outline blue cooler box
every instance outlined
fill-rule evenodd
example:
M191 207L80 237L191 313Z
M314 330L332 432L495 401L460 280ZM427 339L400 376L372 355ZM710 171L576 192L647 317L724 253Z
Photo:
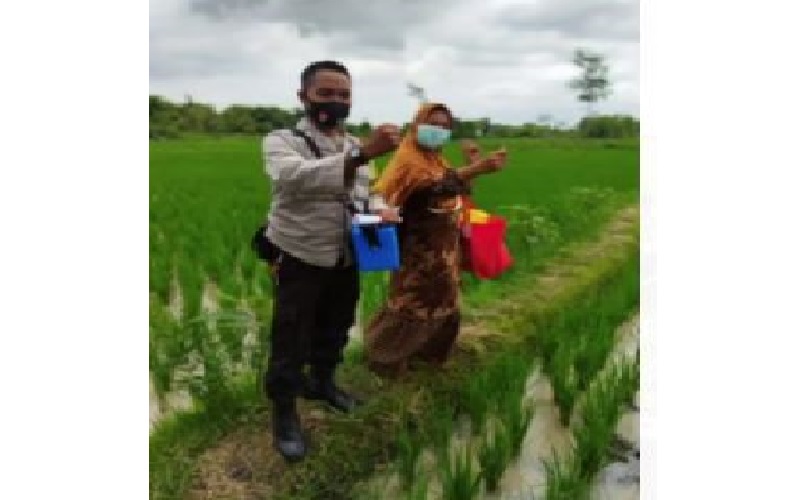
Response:
M392 224L352 224L351 234L355 251L357 264L360 271L393 271L399 269L400 265L399 249L396 226Z

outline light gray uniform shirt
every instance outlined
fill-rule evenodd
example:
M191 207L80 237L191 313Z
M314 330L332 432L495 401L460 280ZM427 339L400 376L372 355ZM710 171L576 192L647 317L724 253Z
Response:
M353 262L349 245L351 216L346 205L349 201L363 212L365 200L369 202L369 212L375 212L388 206L379 195L370 195L371 164L363 165L357 168L353 185L344 186L344 164L350 150L359 144L359 139L350 135L340 137L336 140L322 134L304 117L295 128L304 132L320 149L323 158L318 159L302 138L293 134L291 130L274 130L263 139L263 152L267 174L271 178L272 200L268 218L267 237L282 250L309 264L325 267L332 267L342 258L347 265Z

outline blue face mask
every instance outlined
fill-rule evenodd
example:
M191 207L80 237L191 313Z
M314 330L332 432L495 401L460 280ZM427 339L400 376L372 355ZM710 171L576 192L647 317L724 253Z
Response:
M428 124L419 124L417 132L417 142L423 147L429 149L437 149L439 148L450 139L451 131L442 127Z

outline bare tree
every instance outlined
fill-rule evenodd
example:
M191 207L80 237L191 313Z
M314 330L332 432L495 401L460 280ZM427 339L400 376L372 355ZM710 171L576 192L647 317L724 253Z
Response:
M587 107L587 111L589 115L594 114L594 104L600 100L608 97L611 93L611 83L608 77L608 66L605 61L605 57L601 54L583 49L577 49L574 54L573 59L573 63L580 69L581 73L575 78L569 82L569 87L577 91L578 101L586 103Z

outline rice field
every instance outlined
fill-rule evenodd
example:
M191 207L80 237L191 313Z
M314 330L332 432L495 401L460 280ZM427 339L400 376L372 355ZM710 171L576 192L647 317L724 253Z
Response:
M471 376L449 406L459 408L465 426L459 424L458 412L442 419L441 436L434 437L418 431L416 441L404 434L396 460L396 473L401 480L393 483L390 477L372 483L367 491L391 491L389 499L414 491L417 486L412 479L427 471L417 465L425 444L429 446L438 474L439 491L429 486L429 498L460 499L484 498L497 493L505 470L518 459L524 442L545 440L545 436L527 436L535 412L545 410L526 400L527 380L540 363L542 372L551 383L557 417L551 426L551 431L568 436L567 445L540 463L547 477L547 487L536 493L549 500L587 500L594 476L611 458L611 445L623 407L631 404L638 389L638 357L609 364L610 349L607 342L594 343L582 341L587 336L615 337L619 327L638 307L639 259L630 259L619 271L598 286L583 293L568 307L552 314L534 330L523 333L530 343L530 350L519 348L497 357L480 372ZM588 355L603 358L586 385L580 385L580 374ZM557 354L549 343L554 343L567 354ZM444 410L443 405L435 407L435 411ZM563 403L568 396L569 406ZM594 353L603 350L603 356Z
M250 236L266 214L269 203L269 185L263 170L259 138L197 138L150 143L150 375L157 397L164 403L173 392L185 390L195 405L194 417L177 416L155 426L151 436L151 498L186 498L196 486L196 462L199 456L243 422L263 421L263 408L256 382L265 361L271 305L271 285L265 269L249 249ZM396 432L380 439L392 452L378 452L378 443L363 444L370 454L352 453L353 464L328 464L324 453L280 481L264 482L252 486L285 494L290 482L307 484L291 494L291 498L347 498L354 484L374 471L375 461L390 464L402 480L407 498L427 498L429 483L438 485L444 498L478 498L478 492L496 489L504 470L517 455L535 408L520 407L525 378L535 362L551 377L563 423L568 426L576 401L589 390L612 347L614 324L638 302L638 267L622 266L609 282L593 289L604 291L602 304L587 291L567 311L555 311L545 328L536 328L536 341L527 349L487 363L485 372L431 389L423 404L430 412L421 423L414 407L393 408ZM638 143L525 139L481 142L486 151L503 144L509 151L508 167L499 174L478 180L473 196L480 207L508 218L508 245L515 259L515 267L498 281L481 281L465 276L464 321L489 323L497 331L519 330L524 344L526 316L487 313L487 303L512 302L526 291L526 283L573 243L592 238L616 211L638 201L639 171ZM386 274L362 275L361 322L368 318L385 297ZM366 391L375 382L362 373L360 343L355 340L348 350L343 374ZM465 417L476 443L467 454L448 448L458 418ZM600 431L585 430L583 450L592 455L579 471L595 471L602 454L597 436L611 425L608 420ZM610 408L629 393L608 385L604 391L595 390L596 411L615 416ZM484 340L465 339L462 347L476 359L485 354L493 336ZM438 467L422 471L423 444L437 443ZM328 473L343 479L342 491L319 490ZM554 476L567 483L575 476L567 466L554 461ZM452 144L445 154L458 166L457 148ZM376 402L375 413L386 410L384 402ZM629 373L624 387L633 386Z

